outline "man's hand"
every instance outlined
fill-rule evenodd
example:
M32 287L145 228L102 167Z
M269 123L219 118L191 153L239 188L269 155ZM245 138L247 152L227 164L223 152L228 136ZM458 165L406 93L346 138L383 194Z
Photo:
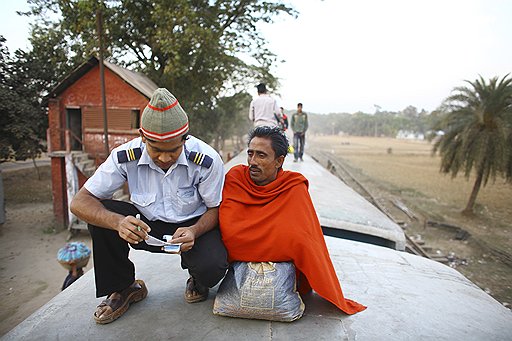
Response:
M151 229L145 222L132 216L126 216L121 220L116 228L120 237L124 240L131 244L137 244L148 238L147 235Z
M213 207L208 209L195 224L188 227L181 227L177 229L173 235L173 239L168 242L175 243L182 243L181 245L180 252L186 252L190 250L194 245L195 239L200 237L200 236L218 226L218 207Z
M179 227L173 235L173 239L168 242L175 243L182 243L181 246L180 251L183 252L189 251L194 245L196 236L193 229L193 225L189 227Z

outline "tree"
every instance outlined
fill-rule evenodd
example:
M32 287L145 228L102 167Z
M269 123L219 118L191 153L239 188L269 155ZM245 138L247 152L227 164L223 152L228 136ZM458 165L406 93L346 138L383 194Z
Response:
M239 141L250 129L252 125L248 118L248 110L250 102L252 98L247 92L241 92L231 96L223 97L219 99L215 114L215 119L219 121L213 126L216 126L214 143L213 145L215 149L220 150L224 149L224 141L231 137L238 137ZM241 146L236 146L237 149Z
M3 162L13 160L24 160L28 158L34 159L40 155L44 149L44 147L41 142L43 137L45 137L46 129L44 125L44 120L39 119L42 113L36 96L33 95L33 90L34 82L27 78L30 71L30 63L27 61L26 56L22 51L16 51L17 60L13 60L10 56L8 50L4 45L5 39L0 36L1 63L0 94L0 161Z
M246 89L248 83L252 87L260 81L266 81L272 89L277 87L277 80L271 73L277 57L266 47L266 41L257 28L258 23L269 23L273 21L273 17L281 13L295 15L295 10L278 1L234 0L178 0L128 1L114 0L102 2L95 0L28 0L32 8L28 14L40 17L48 10L60 14L58 22L51 25L58 25L69 41L83 43L73 47L76 53L96 51L95 14L98 9L104 12L107 53L113 61L143 72L160 86L165 87L175 94L194 121L202 123L192 125L190 132L209 141L213 136L212 123L218 99L226 93L237 93ZM49 25L49 21L40 21L39 26Z
M30 40L32 48L29 52L25 54L32 65L33 65L30 76L37 85L36 91L38 97L43 97L76 67L86 61L90 55L81 50L82 46L76 42L70 42L61 27L57 25L51 25L47 27L36 26L32 28L31 33Z
M476 177L470 197L463 214L472 214L477 195L482 184L486 185L489 178L495 179L498 174L503 175L508 182L512 182L512 79L506 75L500 81L498 77L490 79L488 83L481 77L473 82L466 81L470 86L457 87L453 89L454 94L447 98L441 107L441 118L434 127L436 131L440 130L445 133L433 145L433 153L439 152L441 156L441 173L451 173L452 177L456 177L460 170L468 180L473 168L476 173Z
M4 47L5 39L0 36L0 86L0 161L34 159L40 156L46 149L44 142L46 138L47 120L46 110L41 104L41 99L56 83L59 78L64 76L72 68L67 62L67 51L63 50L56 44L57 40L64 38L54 30L33 30L32 35L33 49L29 52L18 50L14 52L14 57L11 56L6 46Z

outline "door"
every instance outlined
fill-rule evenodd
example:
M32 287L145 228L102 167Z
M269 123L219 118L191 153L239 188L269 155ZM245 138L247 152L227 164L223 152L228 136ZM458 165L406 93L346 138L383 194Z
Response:
M71 150L82 150L82 142L83 138L82 131L82 116L81 109L70 109L66 109L67 115L67 128L70 132L71 137L70 141L71 145Z

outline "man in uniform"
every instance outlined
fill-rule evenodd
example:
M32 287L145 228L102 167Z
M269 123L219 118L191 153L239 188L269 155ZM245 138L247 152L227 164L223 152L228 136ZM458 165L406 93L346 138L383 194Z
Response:
M190 303L202 301L208 297L208 288L217 284L223 277L227 268L227 254L218 230L218 210L221 200L224 177L223 163L217 152L204 142L188 134L189 124L187 115L173 95L167 89L157 89L142 114L140 136L116 148L77 194L71 204L71 211L81 219L87 222L92 239L97 297L107 296L94 313L94 319L101 324L110 323L122 315L131 304L146 298L147 289L143 281L135 278L134 264L128 259L129 247L154 252L165 252L164 247L147 245L149 235L161 239L166 235L172 235L172 243L180 244L181 266L191 274L186 285L185 300ZM113 193L128 181L131 203L111 200Z

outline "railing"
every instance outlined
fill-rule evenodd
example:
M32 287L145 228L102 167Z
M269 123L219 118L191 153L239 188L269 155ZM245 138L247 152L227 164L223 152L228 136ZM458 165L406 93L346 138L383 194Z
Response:
M83 149L83 141L70 130L69 129L57 128L48 128L47 130L48 152L49 153L51 153L55 150L53 150L51 141L50 136L50 130L56 130L60 132L64 132L65 147L65 151L68 153L71 152L72 140L77 141L82 147Z

